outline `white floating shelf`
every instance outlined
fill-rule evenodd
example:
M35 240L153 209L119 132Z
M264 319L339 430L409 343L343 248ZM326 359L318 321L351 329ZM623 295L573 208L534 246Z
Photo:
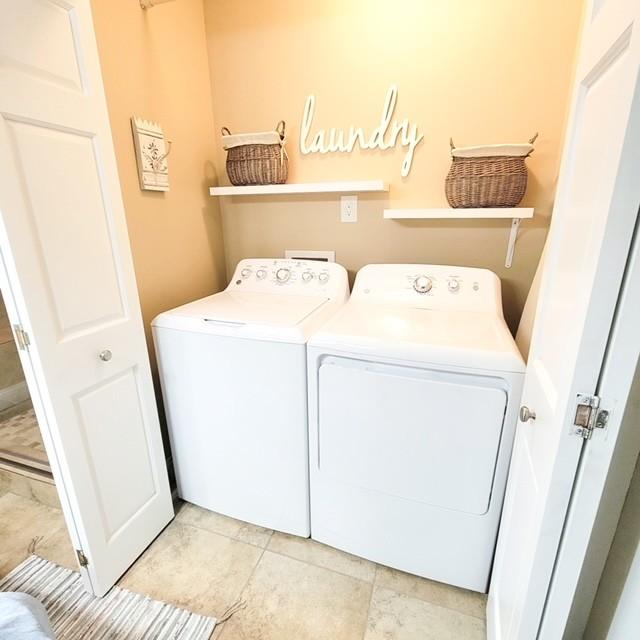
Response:
M418 209L384 209L384 219L443 219L447 218L460 219L487 219L502 218L515 219L533 218L534 208L518 207L513 208L440 208Z
M505 261L505 267L510 268L512 264L519 227L522 219L532 218L534 214L534 209L525 207L516 207L512 208L441 208L419 209L384 209L384 219L511 219L511 225Z
M368 181L345 181L310 183L289 183L270 185L230 186L210 187L210 196L233 196L295 194L324 193L348 193L379 192L386 192L390 189L388 183L378 180Z

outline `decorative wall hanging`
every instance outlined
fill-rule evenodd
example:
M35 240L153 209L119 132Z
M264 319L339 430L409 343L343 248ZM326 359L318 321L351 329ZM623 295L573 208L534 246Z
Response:
M411 124L407 118L391 121L397 100L398 91L397 86L391 84L386 95L379 125L373 129L367 138L363 127L350 126L347 130L334 128L320 129L310 138L316 100L314 95L309 95L305 104L301 128L300 145L301 154L318 153L324 154L336 152L351 153L357 144L362 149L379 149L383 150L395 147L398 143L407 149L401 168L401 177L406 177L411 169L414 153L416 148L424 136L418 133L418 124Z
M131 122L137 162L140 188L144 190L163 191L169 191L169 182L167 158L171 148L171 140L165 140L161 126L157 123L133 116Z

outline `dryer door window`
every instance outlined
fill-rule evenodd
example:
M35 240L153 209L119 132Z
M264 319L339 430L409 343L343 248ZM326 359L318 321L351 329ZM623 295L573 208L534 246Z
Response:
M479 515L486 513L489 507L507 400L507 388L503 379L490 377L365 362L347 358L327 357L322 362L319 373L319 403L318 460L320 472L338 481L381 493L438 507Z

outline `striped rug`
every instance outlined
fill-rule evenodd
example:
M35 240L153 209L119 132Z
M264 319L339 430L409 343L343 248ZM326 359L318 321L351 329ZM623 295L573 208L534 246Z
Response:
M29 594L42 602L46 609L57 640L106 639L121 640L208 640L217 622L215 618L203 616L117 587L112 588L104 598L98 598L84 591L80 573L64 568L35 555L31 556L0 581L0 591L17 591Z

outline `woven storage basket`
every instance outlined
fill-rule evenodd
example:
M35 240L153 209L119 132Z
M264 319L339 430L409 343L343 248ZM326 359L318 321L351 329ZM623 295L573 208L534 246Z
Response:
M452 208L513 207L517 206L525 194L527 183L527 168L524 160L533 152L533 143L537 137L537 132L527 145L492 145L481 147L456 148L451 140L452 164L445 181L445 189L447 200Z
M285 136L285 121L280 121L274 131L261 133L232 135L227 127L222 127L223 145L227 152L226 169L231 183L238 186L255 185L278 184L286 182L288 174L288 158L284 148Z

